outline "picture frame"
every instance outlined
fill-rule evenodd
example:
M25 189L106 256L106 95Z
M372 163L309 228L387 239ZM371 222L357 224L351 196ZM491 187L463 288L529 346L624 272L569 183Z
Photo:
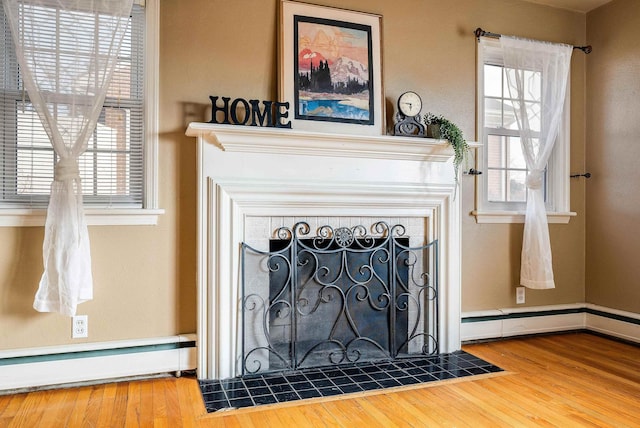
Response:
M381 15L315 5L288 0L280 0L279 72L279 97L281 102L289 103L289 118L293 129L322 132L369 135L383 135L385 131L385 104L382 81L381 38Z

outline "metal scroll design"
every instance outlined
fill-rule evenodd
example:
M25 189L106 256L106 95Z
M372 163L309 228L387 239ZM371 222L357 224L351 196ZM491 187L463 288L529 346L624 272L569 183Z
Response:
M325 226L319 227L315 236L310 236L310 225L301 221L292 227L276 229L269 251L261 251L243 243L241 252L242 316L241 375L366 361L396 359L418 354L431 355L438 353L438 240L416 248L411 248L403 226L377 222L371 226L371 233L362 225L348 228Z

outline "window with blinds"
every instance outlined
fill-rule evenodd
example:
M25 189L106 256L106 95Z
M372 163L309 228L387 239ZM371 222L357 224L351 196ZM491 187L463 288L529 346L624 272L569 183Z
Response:
M145 26L144 7L135 4L132 11L131 22L123 43L123 48L96 127L89 141L87 151L80 157L79 164L85 206L100 208L142 208L144 184L144 44ZM4 10L0 8L2 15L0 49L0 81L2 85L0 92L0 208L42 208L47 206L56 157L48 137L23 85L9 26ZM43 28L55 42L55 56L62 64L65 49L85 49L90 52L91 46L82 47L82 37L71 40L59 36L58 23L65 20L64 14L54 8L43 8ZM54 109L59 121L73 114L63 96L73 88L59 88L55 91L60 94L60 100ZM94 16L88 14L86 31L92 31Z

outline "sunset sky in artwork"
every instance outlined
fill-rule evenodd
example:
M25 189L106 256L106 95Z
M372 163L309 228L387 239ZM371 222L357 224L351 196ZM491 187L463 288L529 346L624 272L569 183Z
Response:
M332 63L337 59L341 57L347 57L358 61L368 66L368 51L367 34L365 31L314 23L302 22L298 22L298 52L308 49L321 54Z

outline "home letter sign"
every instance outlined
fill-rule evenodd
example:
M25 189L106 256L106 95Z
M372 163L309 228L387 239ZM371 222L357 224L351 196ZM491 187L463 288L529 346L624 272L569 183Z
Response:
M259 100L251 100L247 101L241 98L237 98L230 103L231 98L227 97L221 97L221 103L218 102L219 96L210 96L212 107L212 117L209 123L215 123L241 125L260 126L284 128L291 128L291 121L282 122L288 118L289 102L284 102L262 101L263 109L261 109Z

